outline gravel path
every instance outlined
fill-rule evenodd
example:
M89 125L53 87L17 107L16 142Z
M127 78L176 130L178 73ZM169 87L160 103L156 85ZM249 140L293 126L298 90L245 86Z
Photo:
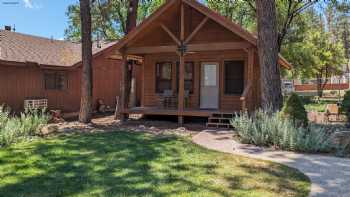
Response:
M291 152L266 150L252 145L244 145L234 141L232 138L232 132L224 131L211 131L207 130L199 133L192 138L193 142L207 148L223 152L239 155L281 163L294 168L298 169L309 177L312 183L310 196L325 197L350 197L350 159L332 157L328 156L301 154Z

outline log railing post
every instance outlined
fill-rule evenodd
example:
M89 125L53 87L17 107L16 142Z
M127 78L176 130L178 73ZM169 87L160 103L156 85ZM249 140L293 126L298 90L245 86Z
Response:
M248 107L247 103L248 105L247 100L250 96L249 95L251 91L252 85L251 81L249 81L243 92L243 93L240 98L241 102L242 102L241 109L242 111L249 110L249 105Z

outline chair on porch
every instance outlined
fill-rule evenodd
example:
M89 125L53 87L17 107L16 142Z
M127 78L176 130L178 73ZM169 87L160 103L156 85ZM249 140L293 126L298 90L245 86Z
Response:
M177 104L177 99L176 95L174 95L172 90L164 90L162 96L161 94L160 102L162 107L166 109L172 108L176 108Z

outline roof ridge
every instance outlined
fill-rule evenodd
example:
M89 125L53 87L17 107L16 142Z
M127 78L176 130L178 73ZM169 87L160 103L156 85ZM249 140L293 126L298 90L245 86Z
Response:
M66 40L61 40L52 38L48 38L43 36L41 36L30 34L19 32L10 31L2 29L0 29L0 32L11 33L11 34L15 34L23 36L31 37L33 38L46 40L51 41L63 42L73 44L79 43L78 42Z

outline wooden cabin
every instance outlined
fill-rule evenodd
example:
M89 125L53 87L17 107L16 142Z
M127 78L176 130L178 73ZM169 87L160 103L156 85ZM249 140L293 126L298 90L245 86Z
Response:
M81 44L72 42L49 39L5 30L0 30L0 105L5 104L15 111L23 111L25 101L32 100L47 100L47 105L48 109L61 110L68 113L78 112L80 108L80 102L81 60ZM120 95L121 56L110 49L116 42L102 42L93 44L93 99L94 109L96 110L98 100L102 99L105 105L110 107L111 110L115 109L116 97ZM136 81L136 85L140 80L140 68L136 67L135 71ZM137 98L140 98L141 88L137 92Z
M128 114L163 115L172 115L180 117L178 122L182 125L184 116L212 117L214 115L224 116L244 109L253 110L260 106L260 79L256 37L236 24L211 10L195 0L169 0L161 7L114 46L122 54L124 65L122 69L122 88L121 113L123 119ZM125 58L130 55L143 57L141 93L141 106L132 108L128 107L125 91L128 65ZM287 69L291 66L280 56L279 63Z

